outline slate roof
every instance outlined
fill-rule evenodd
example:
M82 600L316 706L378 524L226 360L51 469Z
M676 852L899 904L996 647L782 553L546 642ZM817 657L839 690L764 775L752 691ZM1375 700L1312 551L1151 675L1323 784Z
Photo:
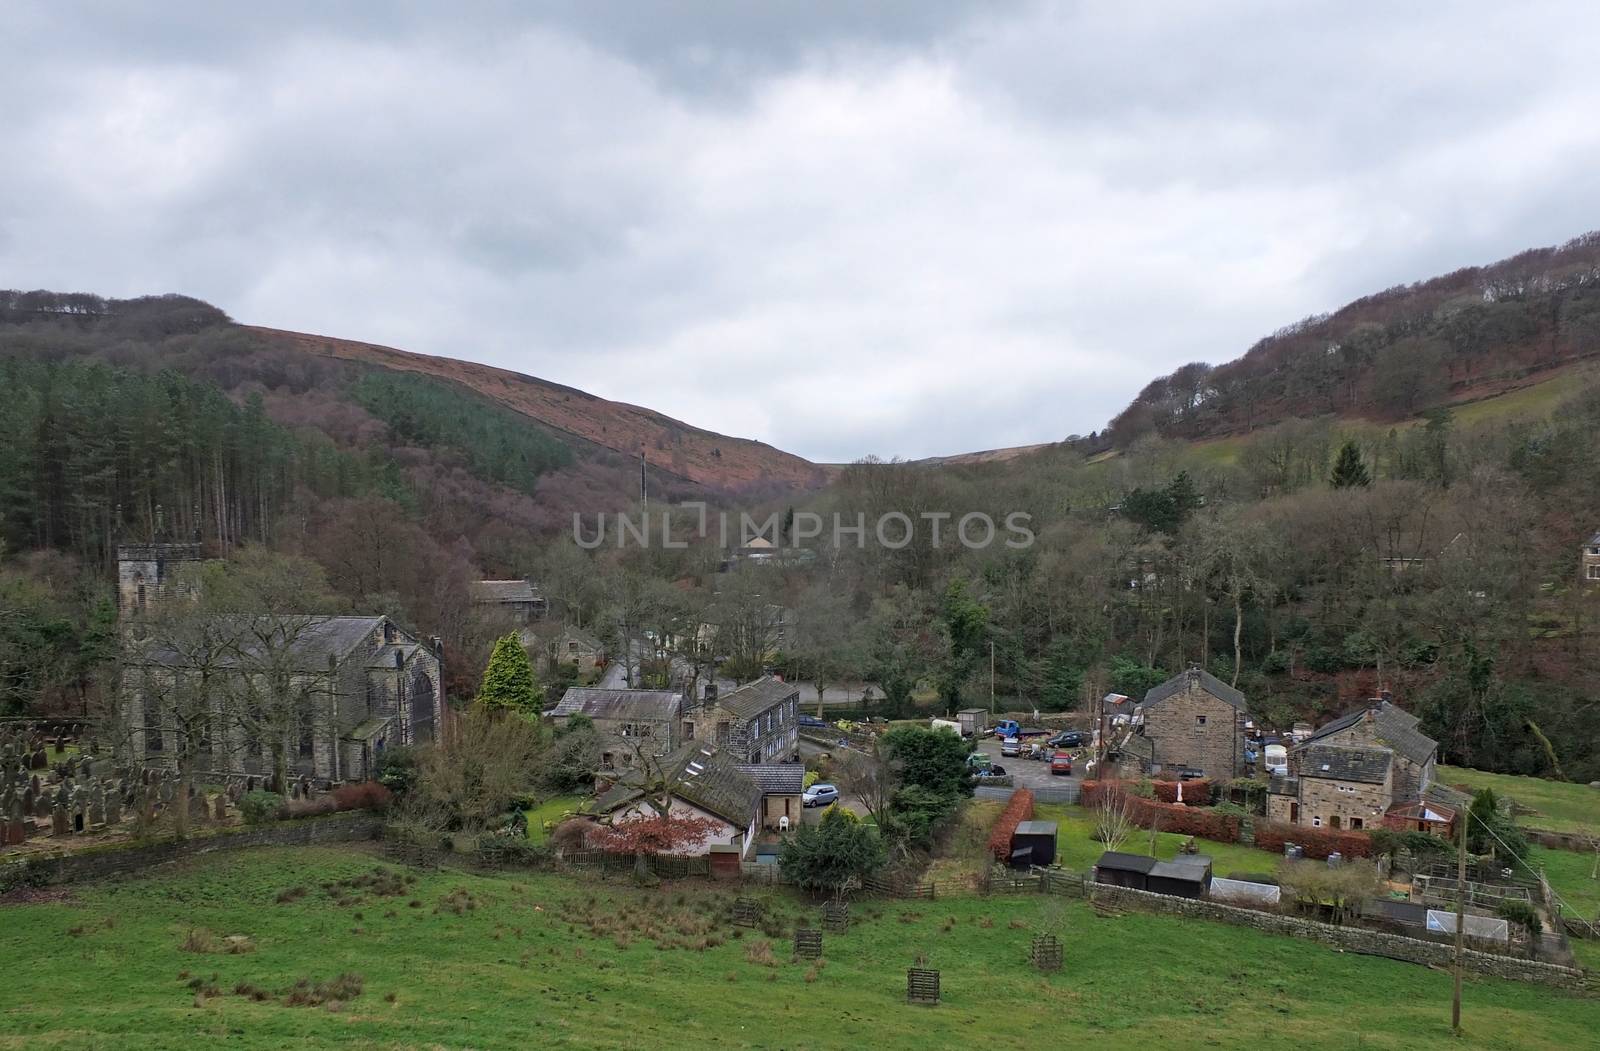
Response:
M740 829L747 828L759 812L763 796L761 787L713 743L691 742L664 760L663 768L673 780L675 793L700 808L726 820Z
M798 693L798 687L771 676L766 676L750 683L744 684L717 699L717 705L745 721L750 721Z
M379 616L342 616L284 615L280 616L217 618L214 624L217 643L225 655L221 663L227 666L237 666L260 660L273 659L272 650L282 645L295 671L326 672L331 659L341 665L368 636L379 629L386 618ZM182 656L157 638L146 644L140 653L144 661L160 666L177 666L184 663ZM395 636L416 641L396 627Z
M1371 712L1375 725L1375 737L1401 755L1418 764L1425 764L1435 753L1438 743L1418 730L1420 720L1387 700L1380 700L1348 713L1316 730L1304 743L1302 748L1357 725Z
M1299 766L1299 776L1303 779L1310 778L1379 784L1385 781L1394 756L1389 748L1379 748L1324 744L1309 746L1302 751Z
M739 764L738 769L753 780L765 794L786 795L798 795L803 792L805 769L803 763L764 763L760 764Z
M516 580L485 580L474 582L473 589L475 600L487 603L533 603L539 601L540 595L532 583L524 579Z
M561 700L549 714L553 717L564 717L581 713L592 719L618 720L622 721L669 720L675 719L680 709L681 695L675 691L571 687L566 691Z
M1192 667L1148 691L1143 702L1146 709L1186 690L1191 682L1197 682L1203 689L1242 712L1248 714L1248 706L1245 696L1239 691L1200 668Z
M1109 851L1105 851L1096 862L1096 868L1118 871L1126 871L1147 874L1158 862L1154 857Z
M603 650L603 645L597 637L581 629L569 626L564 629L561 636L565 639L571 639L592 650L598 652Z

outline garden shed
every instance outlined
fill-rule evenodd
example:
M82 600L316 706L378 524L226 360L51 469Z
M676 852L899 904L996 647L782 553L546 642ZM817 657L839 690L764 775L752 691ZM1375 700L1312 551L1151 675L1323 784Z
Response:
M1147 889L1147 875L1158 862L1153 857L1108 851L1102 854L1095 866L1095 882L1141 890Z
M1013 868L1025 868L1031 865L1045 866L1054 863L1057 847L1057 823L1052 821L1035 821L1031 820L1018 823L1012 838L1010 863Z
M1200 854L1186 855L1180 854L1171 861L1157 862L1147 872L1145 889L1158 893L1189 898L1203 898L1212 881L1212 860L1208 855Z

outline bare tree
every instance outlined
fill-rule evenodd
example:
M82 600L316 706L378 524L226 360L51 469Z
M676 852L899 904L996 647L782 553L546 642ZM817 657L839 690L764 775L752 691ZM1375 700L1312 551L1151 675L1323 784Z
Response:
M1109 851L1119 850L1130 838L1135 825L1133 804L1129 795L1118 786L1105 786L1095 809L1095 825L1094 838Z

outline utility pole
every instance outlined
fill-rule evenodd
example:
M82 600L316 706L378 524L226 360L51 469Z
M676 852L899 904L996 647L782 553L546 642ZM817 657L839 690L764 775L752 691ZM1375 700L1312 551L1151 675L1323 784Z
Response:
M1464 939L1464 909L1466 890L1467 825L1470 820L1470 809L1462 808L1460 816L1461 822L1458 850L1458 877L1454 953L1453 997L1452 1006L1452 1031L1455 1035L1460 1036L1460 1025Z
M640 479L642 508L645 514L648 514L647 475L647 461L645 449L641 446L640 452L641 470Z

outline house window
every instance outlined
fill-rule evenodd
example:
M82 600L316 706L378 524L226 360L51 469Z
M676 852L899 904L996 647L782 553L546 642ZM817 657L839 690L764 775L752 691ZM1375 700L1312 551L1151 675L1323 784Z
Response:
M146 746L148 751L155 752L163 751L163 735L160 725L160 714L158 704L154 699L147 695L144 700L144 718L146 726Z
M574 654L578 652L579 645L577 641L568 641L568 652Z
M1600 580L1600 565L1592 565L1588 567L1588 578L1592 580Z
M1354 794L1355 790L1352 786L1338 785L1337 790L1341 793Z
M1322 820L1320 816L1314 816L1312 819L1312 826L1318 828L1322 827Z
M1363 828L1363 819L1358 817L1352 817L1350 820L1349 827L1353 830L1359 830Z
M1298 823L1300 815L1299 812L1299 803L1291 801L1289 819L1291 823Z
M1196 718L1196 726L1204 726L1207 722L1207 716L1203 715L1198 715Z
M601 757L601 763L602 769L609 770L614 769L614 761L612 752L604 752Z

